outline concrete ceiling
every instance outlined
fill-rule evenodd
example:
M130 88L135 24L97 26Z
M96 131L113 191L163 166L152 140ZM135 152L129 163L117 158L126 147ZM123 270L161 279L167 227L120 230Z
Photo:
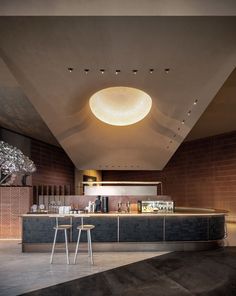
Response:
M24 93L22 89L13 76L1 58L0 59L0 123L0 127L2 127L33 138L55 145L59 145L57 141L38 113L28 99Z
M226 81L215 97L201 116L195 125L190 132L186 139L188 141L202 138L212 136L219 134L230 132L236 130L236 68Z
M189 1L183 0L130 0L92 0L88 1L80 0L70 0L69 2L65 0L49 0L45 1L31 0L0 0L0 15L7 16L89 16L167 16L236 16L236 4L235 0L187 0Z
M22 94L27 97L76 166L80 169L162 169L193 127L236 66L236 17L9 17L0 17L0 54L9 71L20 87ZM148 93L153 98L153 106L149 115L139 123L125 127L116 127L107 125L97 120L92 114L88 106L89 97L98 90L111 86L128 86L138 88ZM103 76L98 72L101 68L107 69ZM132 69L138 69L138 75L132 75ZM85 68L91 69L88 75L83 72ZM118 76L114 74L116 69L122 70ZM153 74L148 73L150 68L156 69ZM69 72L67 67L73 67L75 71ZM163 69L170 68L168 75ZM197 105L192 104L197 99ZM192 115L187 115L190 110ZM5 87L3 82L1 88Z

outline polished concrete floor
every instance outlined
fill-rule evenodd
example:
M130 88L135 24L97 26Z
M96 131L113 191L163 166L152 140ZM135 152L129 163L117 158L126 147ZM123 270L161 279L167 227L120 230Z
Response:
M49 286L79 278L104 271L152 257L164 254L165 252L119 252L94 253L94 263L93 267L89 264L87 253L78 254L77 265L67 265L65 255L64 253L56 253L54 259L54 264L49 265L50 254L46 253L21 253L21 244L17 241L0 241L0 296L6 296L17 295ZM72 253L70 258L72 263L73 258Z

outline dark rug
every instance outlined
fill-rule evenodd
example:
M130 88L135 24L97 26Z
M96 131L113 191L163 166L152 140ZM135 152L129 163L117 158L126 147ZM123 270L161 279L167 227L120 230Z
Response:
M31 296L42 295L46 296L63 295L103 296L107 295L146 296L158 295L163 296L167 295L174 296L203 295L216 296L220 295L229 296L236 296L236 247L228 247L211 251L185 252L175 252L142 261L99 273L60 284L24 294Z

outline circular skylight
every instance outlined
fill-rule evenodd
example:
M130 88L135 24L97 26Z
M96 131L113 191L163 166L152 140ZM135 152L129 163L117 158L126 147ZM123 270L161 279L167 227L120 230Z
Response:
M145 92L135 88L127 87L111 87L99 91L94 94L90 99L89 104L92 111L95 116L100 120L106 123L111 125L122 126L130 125L138 122L144 118L149 112L151 108L152 104L152 100L150 96Z

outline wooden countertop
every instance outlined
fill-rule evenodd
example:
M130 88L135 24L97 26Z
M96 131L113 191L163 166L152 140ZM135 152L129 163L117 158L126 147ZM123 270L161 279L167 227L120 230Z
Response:
M199 208L180 207L176 207L175 212L171 213L160 213L162 212L156 213L136 213L138 212L124 213L113 212L105 213L93 213L71 214L59 214L47 213L43 214L33 213L21 215L21 217L75 217L102 217L107 216L111 217L126 216L132 216L130 217L137 216L186 216L212 216L227 215L228 211L215 209Z

